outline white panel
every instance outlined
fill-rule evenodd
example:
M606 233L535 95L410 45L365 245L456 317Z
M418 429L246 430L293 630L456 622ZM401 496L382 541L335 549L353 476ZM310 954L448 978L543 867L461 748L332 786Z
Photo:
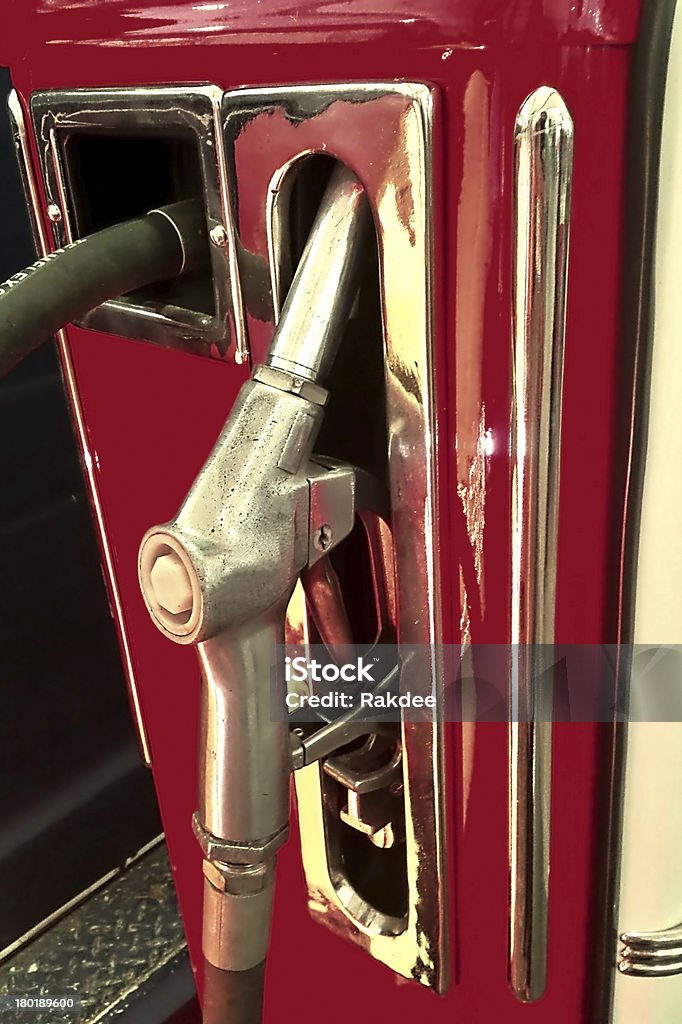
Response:
M655 310L648 449L643 496L634 641L639 644L682 644L682 270L682 15L678 6L671 48L664 112L655 271ZM660 930L682 924L682 723L640 722L629 727L625 797L622 872L618 932ZM613 1022L621 1024L680 1024L682 1020L682 976L663 978L640 978L617 975ZM638 703L647 700L647 688L655 685L655 676L649 675L633 696Z

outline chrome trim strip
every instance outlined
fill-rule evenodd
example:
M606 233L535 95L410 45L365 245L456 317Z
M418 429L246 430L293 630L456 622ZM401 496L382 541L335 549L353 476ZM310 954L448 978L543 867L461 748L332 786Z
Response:
M49 247L48 239L40 213L40 205L35 177L32 172L30 153L25 120L22 105L16 90L12 89L8 96L8 108L10 123L20 174L28 211L35 248L37 253L43 255L48 251Z
M224 108L227 158L240 253L272 280L273 301L267 326L262 310L246 308L250 347L255 363L264 360L291 268L281 266L284 221L289 169L306 155L319 152L336 158L352 169L364 186L373 212L379 246L384 332L389 465L400 612L399 638L405 645L441 643L432 308L431 168L432 96L427 86L403 83L359 83L249 90L226 94ZM357 944L398 973L443 993L448 985L448 955L443 748L443 722L403 723L403 749L406 762L408 913L400 934L391 934L390 924L364 916L368 906L331 868L326 848L321 772L318 764L298 771L295 778L303 859L311 911L316 919ZM299 596L290 614L290 638L306 636L305 611ZM432 665L433 690L439 697L444 684L437 664ZM247 186L248 201L238 202Z
M665 977L682 974L682 924L677 927L657 932L624 932L620 937L624 945L619 955L618 968L622 974L638 977Z
M139 699L131 650L124 618L122 601L117 581L113 556L106 530L104 517L73 365L70 354L66 332L62 329L56 336L61 359L64 382L69 398L98 535L107 585L117 627L122 658L142 755L146 765L151 766L151 751L145 728ZM51 249L42 219L38 188L33 166L23 109L16 91L12 90L8 99L8 105L19 165L34 232L34 236L41 255L46 255Z
M78 235L69 193L62 143L69 133L107 131L160 134L165 130L173 136L179 133L195 140L198 152L209 237L219 239L210 245L213 284L214 314L169 305L140 304L130 297L104 302L80 321L85 327L135 339L152 341L168 347L243 363L248 359L235 238L229 211L221 121L222 90L215 85L171 86L71 90L38 92L31 97L31 111L48 204L54 204L62 215L51 224L57 248Z
M550 813L552 757L552 686L543 675L555 636L558 512L566 286L574 124L560 94L544 85L527 97L517 116L514 140L514 303L511 440L512 450L512 546L510 782L509 809L510 905L509 966L511 988L523 1002L538 999L545 990L547 970L547 927L550 860Z

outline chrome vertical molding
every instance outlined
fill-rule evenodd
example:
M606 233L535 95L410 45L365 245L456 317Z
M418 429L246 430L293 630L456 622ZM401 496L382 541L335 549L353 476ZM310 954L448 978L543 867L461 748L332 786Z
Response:
M60 355L64 385L69 398L92 510L95 519L105 577L117 630L123 665L142 754L145 764L151 767L151 750L144 723L136 682L131 649L124 618L122 600L116 576L113 554L106 530L103 511L73 365L69 349L66 330L59 330L56 337ZM12 90L8 98L9 116L35 243L39 255L45 256L51 248L41 215L39 194L32 162L24 112L16 91Z
M512 990L523 1001L533 1001L544 993L547 974L547 931L550 860L550 813L552 758L552 706L551 649L555 636L558 512L566 284L573 145L573 121L559 92L542 85L527 98L517 115L514 144L514 293L511 441L512 471L512 577L510 695L511 700L509 826L510 888L509 967Z

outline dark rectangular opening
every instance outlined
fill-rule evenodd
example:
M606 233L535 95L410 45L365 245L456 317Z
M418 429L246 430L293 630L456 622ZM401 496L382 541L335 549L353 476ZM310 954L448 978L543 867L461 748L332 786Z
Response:
M75 234L80 237L146 213L150 210L181 200L203 195L203 178L200 154L196 139L190 134L154 134L131 131L119 134L108 129L90 130L85 133L71 131L62 138L62 153L65 177ZM166 282L161 282L129 293L128 297L133 304L156 308L171 306L201 314L216 315L211 271L206 269ZM211 267L207 244L206 268Z

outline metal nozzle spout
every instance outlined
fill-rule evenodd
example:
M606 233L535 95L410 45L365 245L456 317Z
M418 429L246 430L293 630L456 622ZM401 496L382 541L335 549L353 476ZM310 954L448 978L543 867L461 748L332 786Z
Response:
M363 188L349 169L340 165L332 175L292 282L266 362L270 366L321 384L326 380L343 334L343 326L348 318L357 293L365 248L363 243L371 228L372 222L369 205Z

